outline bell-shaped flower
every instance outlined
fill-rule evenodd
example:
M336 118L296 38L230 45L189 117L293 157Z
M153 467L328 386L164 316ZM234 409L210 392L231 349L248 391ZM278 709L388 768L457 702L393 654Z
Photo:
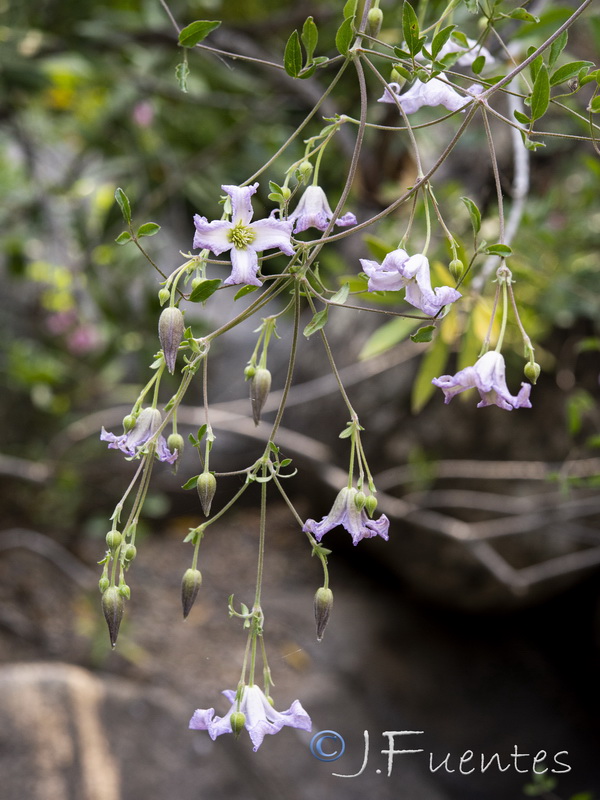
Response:
M355 488L344 487L338 494L330 512L319 523L312 519L307 519L303 527L303 531L311 533L319 543L324 534L339 525L343 526L351 535L354 546L363 539L373 537L377 535L381 536L384 540L388 541L389 519L383 514L376 520L370 519L365 508L356 503L355 499L358 492Z
M160 411L155 408L145 408L141 412L131 430L119 436L108 432L102 427L100 439L109 443L109 449L119 449L128 456L132 458L137 456L148 441L154 437L162 423L162 417ZM164 436L159 435L156 441L156 456L161 461L174 464L178 457L178 451L171 452L168 447Z
M444 375L433 379L432 383L443 390L446 404L450 402L455 395L468 389L475 388L479 391L481 398L477 408L494 405L506 410L511 410L515 408L532 408L529 400L531 385L524 382L517 396L512 396L507 387L505 375L505 364L503 356L497 351L488 351L475 364L457 372L454 376Z
M260 746L265 735L278 733L284 726L310 731L312 726L311 719L298 700L294 701L288 710L281 712L276 711L262 690L256 685L241 688L241 698L238 703L235 691L227 690L221 692L232 705L224 717L215 716L214 709L197 709L190 720L189 728L196 730L207 730L212 740L224 733L240 732L232 727L231 714L244 714L244 726L248 731L256 752Z
M293 223L295 234L304 231L311 227L324 231L328 226L332 217L332 211L324 191L319 185L312 185L307 187L296 208L288 217L287 221ZM345 227L357 224L355 215L349 212L335 221L336 226Z
M278 220L271 217L252 222L253 212L251 198L256 191L259 183L243 187L227 185L221 187L230 197L232 211L231 220L216 220L208 222L206 218L198 215L194 215L195 232L193 247L210 250L217 255L230 250L232 272L223 285L242 284L262 286L257 276L258 268L258 252L270 249L278 249L291 256L294 252L291 242L292 224L287 221Z
M406 301L430 316L438 314L442 307L454 302L461 297L460 291L448 286L432 288L431 283L429 261L422 253L410 256L403 249L397 249L387 254L381 264L367 259L360 259L361 266L369 279L368 286L368 291L396 291L402 289L406 290L405 297Z
M444 73L440 73L440 77L433 78L425 83L416 79L411 87L404 93L400 95L400 85L394 82L387 84L384 93L378 102L395 104L399 103L406 114L414 113L424 106L443 106L453 112L464 108L481 89L478 85L469 88L467 97L460 94L447 83Z

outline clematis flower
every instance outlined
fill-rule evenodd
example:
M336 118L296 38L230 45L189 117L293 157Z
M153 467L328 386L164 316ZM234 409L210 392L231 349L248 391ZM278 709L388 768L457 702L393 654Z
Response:
M109 442L108 449L119 449L131 458L138 455L141 449L156 433L162 423L162 417L160 411L155 408L146 408L141 411L133 428L128 432L119 436L109 432L102 428L100 438L103 441ZM156 443L156 455L159 460L173 464L178 458L178 451L170 452L165 437L160 435Z
M476 388L482 396L477 408L494 405L506 410L511 410L515 408L532 408L529 400L531 385L523 382L517 396L512 396L508 390L505 377L505 364L503 356L497 351L488 351L475 364L457 372L454 376L446 375L433 379L432 383L443 390L446 404L450 402L455 395L470 388Z
M400 104L406 114L412 114L424 106L437 106L442 105L450 111L457 111L463 108L470 102L471 98L460 94L449 85L446 81L441 79L445 77L444 73L440 73L440 77L433 78L425 83L416 79L411 87L404 93L400 95L400 84L393 82L388 84L378 102ZM469 88L468 93L473 96L481 91L481 87L476 85Z
M231 221L217 220L210 222L204 217L194 214L194 222L196 230L193 243L194 248L208 249L217 255L227 251L231 251L232 272L223 285L242 284L261 286L261 281L257 278L258 264L257 252L276 248L288 255L293 255L294 251L290 240L293 226L290 222L268 218L252 222L253 213L251 198L256 191L259 183L244 187L225 185L221 187L230 197L232 209Z
M381 264L367 259L359 259L363 269L369 278L368 291L395 291L406 288L405 300L429 316L435 316L442 307L456 301L462 296L456 289L447 286L432 288L428 260L422 253L410 256L403 249L397 249L387 254Z
M383 513L378 520L370 519L364 507L360 511L354 500L358 492L355 488L344 487L338 494L331 510L320 522L308 518L303 527L303 531L313 534L316 540L320 542L324 534L340 524L351 534L354 546L364 538L370 538L378 535L388 541L389 519Z
M243 687L240 702L236 701L236 692L228 690L222 692L232 705L224 717L214 716L214 709L197 709L190 720L189 729L206 730L214 741L221 734L234 732L231 720L232 713L242 713L245 718L243 723L249 734L256 752L262 743L265 735L278 733L284 726L310 731L312 726L311 719L298 700L294 701L288 710L279 713L275 710L261 689L255 685Z
M326 230L332 216L332 211L324 191L319 185L311 185L306 189L293 213L288 216L288 222L294 223L294 232L298 233L304 231L310 227L314 227L322 231ZM345 227L357 224L355 215L349 212L335 221L336 226Z

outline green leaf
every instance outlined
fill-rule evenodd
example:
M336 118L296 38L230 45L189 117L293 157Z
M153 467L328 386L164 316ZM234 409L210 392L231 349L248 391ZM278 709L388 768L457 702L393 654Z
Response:
M545 113L548 107L550 100L550 86L548 70L543 63L537 74L533 88L531 99L531 120L534 121L542 117Z
M349 19L354 18L357 8L358 0L347 0L344 7L343 12L344 19Z
M160 226L156 223L152 222L147 223L143 224L138 228L136 235L139 238L147 236L152 236L157 234L160 230Z
M301 36L306 52L306 58L307 64L311 62L318 42L318 30L312 16L309 16L304 23Z
M480 55L475 58L471 66L473 73L477 75L480 74L484 67L486 62L486 59L484 55Z
M577 75L580 71L582 69L593 65L593 62L587 61L575 61L564 65L555 71L550 78L550 86L554 86L567 81Z
M507 16L512 19L517 19L536 24L540 22L540 19L522 8L516 8L511 11Z
M521 131L521 134L524 146L531 151L536 151L538 148L547 146L544 144L546 143L534 141L529 138L524 131Z
M133 240L132 239L131 234L127 231L123 231L115 240L116 243L120 245L124 245Z
M401 342L406 340L411 333L418 325L420 321L409 318L396 317L382 325L373 332L366 341L360 351L358 357L359 360L366 360L381 354L387 351Z
M529 117L525 114L517 110L516 109L513 113L516 120L522 124L526 125L530 125L530 121Z
M182 487L182 489L187 490L194 488L196 488L197 480L199 476L200 475L196 475L189 479Z
M433 334L437 326L431 325L419 328L417 332L409 337L413 342L418 343L430 342L433 338Z
M337 31L335 41L337 50L343 55L347 55L351 43L354 37L354 17L347 17Z
M420 36L420 32L419 23L415 12L408 0L405 0L402 13L402 23L404 39L408 50L413 57L421 50L423 42Z
M190 72L189 67L187 61L183 61L183 62L177 65L175 71L179 87L182 92L187 93L187 80Z
M595 95L592 99L588 105L587 110L594 114L600 113L600 95Z
M287 42L284 53L284 68L289 76L297 78L302 68L302 54L299 35L297 30L294 30L290 36Z
M194 287L189 298L190 302L204 302L217 290L221 283L221 279L206 279Z
M330 298L330 302L339 304L343 305L347 299L350 291L349 283L344 283L340 289Z
M507 245L499 243L495 243L486 247L484 252L489 255L494 255L506 258L512 255L512 249Z
M543 58L540 54L530 65L530 70L532 81L536 82L535 81L540 70L543 65ZM531 47L533 48L528 48L527 57L533 52L534 52L535 48Z
M235 301L245 296L250 293L257 291L259 287L252 285L246 285L239 289L234 296L234 301Z
M411 401L411 405L413 413L419 412L425 405L437 388L431 382L433 378L442 374L448 357L448 345L440 335L434 341L431 347L427 352L421 362L420 368L413 386Z
M566 29L551 45L548 57L548 61L549 69L553 67L566 45L568 40L568 32Z
M123 216L126 223L131 224L131 208L129 200L126 194L121 188L117 188L115 192L115 199L119 206L121 210Z
M305 328L303 332L305 337L309 337L324 327L327 322L328 314L328 307L325 307L322 311L315 313L310 323Z
M449 25L438 32L433 38L431 46L431 53L434 60L444 45L445 45L456 26L454 25Z
M481 214L476 204L471 200L467 197L462 197L460 198L467 208L470 216L472 226L475 234L479 233L481 226Z
M193 47L204 39L214 30L221 25L221 21L215 21L199 20L192 23L182 29L179 35L179 44L185 47Z

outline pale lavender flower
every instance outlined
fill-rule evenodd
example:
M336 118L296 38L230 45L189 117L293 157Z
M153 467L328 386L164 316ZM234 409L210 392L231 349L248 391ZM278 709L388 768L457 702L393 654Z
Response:
M155 408L146 408L141 411L133 428L128 432L119 436L109 432L102 428L100 438L103 441L109 442L108 449L119 449L129 457L136 457L140 450L156 433L162 423L162 417L160 411ZM156 443L156 455L159 460L173 464L177 459L179 451L171 452L168 447L165 437L160 435Z
M406 301L430 316L435 316L440 310L444 306L454 302L461 297L460 291L448 286L432 288L428 260L422 253L410 256L403 249L397 249L387 254L381 264L367 259L360 259L361 266L369 278L368 291L397 291L404 288L406 292L405 297Z
M204 217L194 214L195 233L193 247L210 250L217 255L227 251L231 251L232 272L223 285L242 284L261 286L261 281L257 278L258 264L257 252L276 248L288 255L293 255L294 251L291 243L292 223L272 218L272 217L252 222L253 212L251 198L256 191L259 183L243 187L224 184L221 188L230 196L232 210L231 221L217 220L210 222Z
M324 191L319 185L312 185L307 187L296 208L288 217L288 222L294 223L294 232L298 233L306 230L311 226L323 231L327 228L332 216L332 211ZM349 212L335 221L336 226L344 227L357 224L355 214Z
M207 730L212 740L224 733L232 733L231 715L237 711L245 715L244 726L248 731L256 752L262 743L265 735L278 733L284 726L310 731L312 726L311 719L298 700L294 701L288 710L279 713L275 710L261 689L257 685L243 686L241 699L238 704L235 691L227 690L221 692L232 705L224 717L215 716L213 708L195 710L188 727L195 730Z
M388 84L378 102L395 104L399 103L406 114L414 113L424 106L437 106L441 105L453 112L462 109L469 103L473 96L481 91L481 87L477 86L470 87L468 91L469 96L461 95L446 82L444 73L440 73L440 77L433 78L425 83L416 79L411 87L404 93L400 95L400 84L393 82Z
M482 407L494 405L506 410L511 410L515 408L532 408L529 400L531 385L523 382L517 396L512 396L507 387L505 376L505 364L503 356L497 351L488 351L475 364L457 372L454 376L444 375L433 379L432 383L443 390L446 404L450 402L455 395L470 388L477 388L482 398L477 407Z
M355 501L358 491L354 488L345 487L338 493L331 510L320 522L310 519L306 520L302 531L312 533L316 540L320 542L324 534L340 524L351 534L354 546L363 539L373 537L377 535L381 536L384 540L388 541L389 519L383 514L376 520L370 519L364 507L360 511Z

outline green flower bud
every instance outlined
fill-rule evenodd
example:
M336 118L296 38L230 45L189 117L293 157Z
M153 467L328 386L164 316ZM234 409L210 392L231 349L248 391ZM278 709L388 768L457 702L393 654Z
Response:
M103 574L99 580L98 586L101 593L104 594L110 585L110 583L109 579L107 575Z
M189 568L184 574L181 587L181 595L183 614L185 620L189 614L198 594L202 580L201 574L199 570Z
M183 451L184 447L184 439L179 433L173 433L168 436L167 443L168 449L173 452L177 451L180 455Z
M169 301L171 294L169 289L165 288L161 288L158 294L159 303L162 306Z
M102 597L102 608L104 616L108 626L110 640L113 648L116 644L117 638L124 611L124 599L118 588L114 585L107 588Z
M453 279L457 282L461 279L464 274L465 270L464 264L461 260L457 258L452 260L449 265L449 270L451 275Z
M366 498L365 506L369 517L372 517L377 507L377 500L374 495L370 495L370 496Z
M163 350L165 360L168 371L172 374L174 373L178 349L183 337L185 327L183 314L179 308L173 306L165 309L161 314L158 327L160 343Z
M123 582L118 585L118 592L124 599L129 600L131 595L130 587Z
M271 374L269 370L264 368L259 368L251 380L250 387L250 397L253 417L255 425L259 425L262 410L267 399L271 385Z
M320 642L323 638L324 632L328 622L333 603L333 593L329 588L321 587L316 592L314 598L314 612L315 616L317 640Z
M137 552L137 548L132 544L128 544L125 548L123 555L124 562L128 565L135 559Z
M245 380L249 380L253 378L256 373L256 367L253 365L249 365L245 367L244 374Z
M120 532L116 530L112 530L106 534L106 544L112 552L118 548L122 541L122 536Z
M244 728L245 723L246 719L245 714L239 711L231 713L230 722L233 734L236 739Z
M123 428L125 433L130 432L134 427L136 423L137 419L135 415L129 414L124 417L123 422Z
M367 19L367 34L376 38L380 32L383 20L383 12L378 8L373 8L368 12Z
M309 160L305 159L299 166L297 170L298 177L300 182L306 183L310 177L313 171L313 165Z
M532 384L536 383L541 371L540 365L536 362L528 362L524 368L524 373L527 378Z
M204 515L209 517L211 505L216 491L217 484L215 476L211 472L205 471L197 478L197 489Z
M354 503L358 511L361 511L365 505L366 501L366 496L363 491L358 491L354 497Z

